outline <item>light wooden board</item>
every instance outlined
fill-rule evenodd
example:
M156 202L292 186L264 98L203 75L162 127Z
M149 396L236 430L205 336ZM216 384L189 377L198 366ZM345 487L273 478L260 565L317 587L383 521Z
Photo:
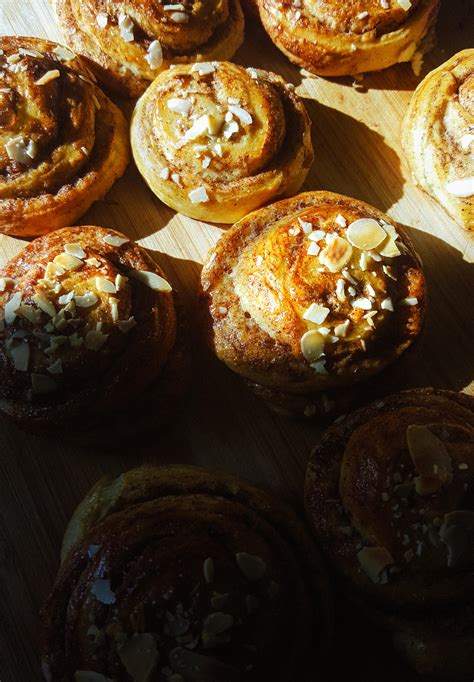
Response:
M196 290L202 261L219 236L222 228L178 216L150 193L132 163L107 197L82 217L81 224L97 224L122 230L149 250L182 293L192 322L194 375L191 393L174 422L147 444L111 452L95 446L75 447L59 439L42 439L27 435L0 421L0 682L30 682L39 678L37 649L38 611L52 585L57 569L61 538L69 516L90 486L102 475L117 473L144 462L172 462L191 463L241 474L301 506L303 475L308 454L321 433L313 426L277 418L244 389L239 380L212 358L200 342L195 313ZM398 377L398 387L433 385L474 393L474 303L474 238L462 232L440 208L412 185L400 145L401 120L418 79L406 65L364 77L365 90L353 88L352 79L326 80L302 74L277 51L259 28L250 25L247 40L234 59L241 64L274 70L296 85L312 118L316 160L303 189L328 189L366 200L408 227L425 264L431 304L426 333L410 375ZM440 18L438 46L427 59L423 74L474 42L473 0L445 0ZM0 32L4 34L35 35L60 40L47 0L0 0ZM23 241L0 236L0 264L22 249ZM357 679L369 680L370 673ZM372 679L386 679L382 673Z

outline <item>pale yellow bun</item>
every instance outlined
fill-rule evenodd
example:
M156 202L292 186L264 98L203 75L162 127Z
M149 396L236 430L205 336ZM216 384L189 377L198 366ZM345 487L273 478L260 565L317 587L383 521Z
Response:
M187 3L161 3L156 0L109 0L106 4L101 0L51 0L61 29L69 45L79 53L89 59L89 64L104 85L124 96L135 97L140 95L159 72L168 68L171 64L231 58L243 42L244 32L244 19L239 0L193 0Z
M419 186L439 202L454 219L465 229L474 231L474 49L468 49L460 52L426 76L415 91L406 114L402 129L402 140L405 152L415 180Z
M151 189L164 203L190 217L216 222L231 223L275 198L295 194L303 183L313 159L310 131L310 121L301 99L279 76L265 71L249 69L227 62L214 62L190 66L179 66L161 74L139 100L132 117L131 136L133 154L139 170Z
M93 202L102 198L124 171L128 162L129 145L125 118L117 106L110 101L93 81L93 77L82 60L67 48L38 38L2 37L0 41L0 64L2 76L0 91L0 232L22 237L36 236L73 223L86 212Z
M258 0L261 19L266 30L273 42L295 63L317 74L328 76L343 76L384 69L398 63L412 61L418 51L423 51L422 43L434 26L440 4L439 0L361 0L348 2L344 0L299 0L295 2L275 0Z

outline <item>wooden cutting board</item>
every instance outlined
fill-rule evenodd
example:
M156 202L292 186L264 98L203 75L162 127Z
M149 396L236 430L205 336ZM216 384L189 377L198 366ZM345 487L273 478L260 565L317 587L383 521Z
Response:
M115 474L142 463L190 463L240 474L301 506L304 471L308 455L322 433L315 426L289 421L275 416L246 391L238 379L211 357L200 342L195 315L196 292L201 263L222 232L222 228L176 215L149 191L132 162L122 180L80 220L80 224L96 224L121 230L150 251L182 294L191 320L194 373L191 392L174 423L147 442L112 451L91 442L87 448L72 445L61 438L45 439L24 434L9 424L0 421L0 682L31 682L40 678L37 648L39 610L56 576L62 535L70 515L89 487L104 474ZM297 86L312 119L316 159L303 190L328 189L366 200L410 228L410 232L425 264L431 303L425 335L409 373L392 372L386 390L431 385L474 393L474 237L462 232L446 213L412 184L400 145L401 120L418 80L407 64L366 76L356 88L352 78L327 80L302 73L279 53L253 19L248 21L246 42L234 58L237 63L275 71ZM336 650L326 680L357 679L365 682L400 679L396 661L383 663L388 651L374 633L361 627L357 618L340 609ZM470 0L445 0L439 21L437 47L426 60L423 74L474 42L474 3ZM0 34L36 35L61 41L47 0L0 0ZM0 265L24 247L23 241L1 236L0 241ZM320 666L316 660L310 680L315 679ZM124 110L129 113L131 103L124 103Z

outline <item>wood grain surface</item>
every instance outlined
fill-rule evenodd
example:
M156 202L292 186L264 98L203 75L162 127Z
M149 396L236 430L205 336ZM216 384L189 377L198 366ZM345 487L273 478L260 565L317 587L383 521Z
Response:
M191 463L238 473L301 506L303 476L308 455L321 433L315 426L286 420L270 414L228 370L211 357L200 341L195 312L196 290L202 261L223 230L219 226L197 222L174 213L151 194L132 163L110 193L81 219L80 224L97 224L122 230L150 251L182 294L190 316L194 366L192 388L173 424L148 439L117 451L89 443L87 447L74 445L61 438L46 439L27 435L0 421L0 682L30 682L40 679L37 647L39 610L56 576L62 535L70 515L89 487L103 474L115 474L142 463ZM321 79L299 71L278 52L253 19L248 21L246 42L234 58L240 64L274 70L296 86L312 118L316 159L303 190L328 189L366 200L408 227L425 264L430 296L430 308L426 332L408 371L394 370L387 375L387 391L413 386L434 385L474 393L474 303L474 237L462 232L441 208L418 190L411 181L400 145L401 120L418 79L407 64L366 76L356 88L352 79ZM326 680L358 679L364 682L410 678L399 674L396 661L383 665L385 648L377 634L359 627L359 622L343 610L338 612L338 641ZM473 0L444 0L438 27L438 45L426 60L422 75L474 41ZM0 33L34 35L61 41L47 0L0 0ZM1 236L0 260L2 264L24 247L23 241ZM310 680L318 679L319 662L315 661ZM124 110L129 113L132 105L123 102Z

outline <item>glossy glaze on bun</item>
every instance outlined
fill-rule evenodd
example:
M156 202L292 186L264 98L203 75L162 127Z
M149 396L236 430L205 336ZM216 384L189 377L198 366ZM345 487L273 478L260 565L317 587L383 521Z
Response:
M54 588L43 611L44 633L43 672L46 680L62 681L119 679L148 680L168 679L219 682L295 679L302 668L311 642L311 660L316 661L331 631L331 594L319 557L304 525L288 506L237 477L186 466L167 466L132 470L111 481L100 481L88 494L75 513L66 532L62 565Z

